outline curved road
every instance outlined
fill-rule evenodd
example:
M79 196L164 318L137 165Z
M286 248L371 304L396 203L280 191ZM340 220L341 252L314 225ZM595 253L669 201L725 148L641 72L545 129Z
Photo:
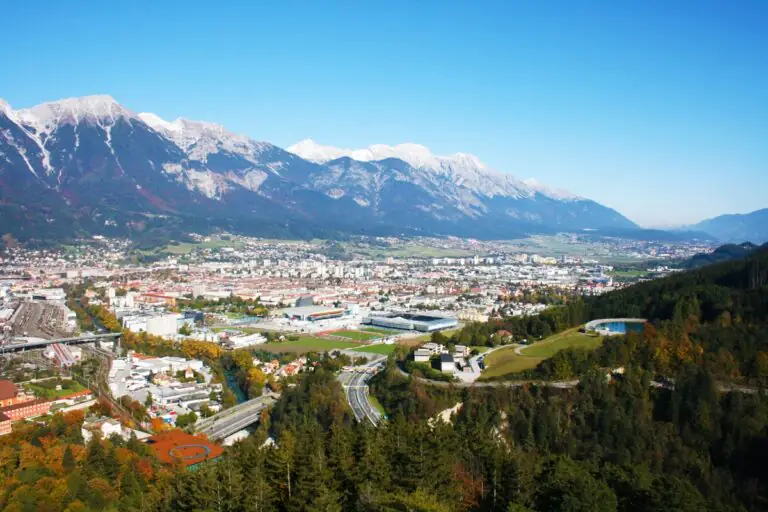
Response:
M578 379L563 381L522 380L518 381L486 381L469 383L460 381L451 382L437 381L411 375L407 373L397 366L397 370L405 377L411 377L425 384L441 387L520 387L526 385L531 385L544 386L562 389L572 388L577 386L581 380ZM753 394L758 392L758 388L754 387L725 383L716 383L717 390L724 393L731 392L735 392ZM651 381L650 386L658 388L674 389L674 382L671 378L665 382ZM768 395L768 389L764 392Z
M337 377L344 387L349 405L352 409L357 421L363 421L368 420L375 426L381 422L382 418L382 414L375 408L371 404L368 397L369 392L368 381L372 378L373 374L366 371L370 369L380 369L386 360L386 356L369 353L357 353L351 354L355 357L366 357L370 361L364 365L357 367L357 371L351 371L341 372Z
M368 397L368 387L367 383L373 375L366 373L359 373L354 375L346 387L348 400L357 420L360 421L369 420L375 427L381 420L381 414L370 403Z

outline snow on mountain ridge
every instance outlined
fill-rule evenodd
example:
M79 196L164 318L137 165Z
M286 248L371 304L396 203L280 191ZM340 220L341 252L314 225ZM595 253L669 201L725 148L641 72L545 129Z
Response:
M324 146L317 143L313 140L308 138L301 141L285 149L307 160L317 163L323 163L340 158L355 150L346 150L329 146Z
M193 159L206 163L209 154L221 151L225 151L240 155L253 163L257 163L257 156L271 146L267 143L254 141L247 136L229 132L223 125L202 121L194 121L182 118L169 122L152 113L141 113L138 117L149 126L174 142Z
M139 113L139 118L148 125L157 131L178 131L182 129L181 125L176 122L169 122L161 118L153 113Z
M557 200L575 200L581 198L564 191L555 191L536 182L530 185L508 174L490 168L476 156L468 153L457 153L445 156L435 155L425 146L413 143L405 143L392 146L381 144L376 144L363 149L346 149L322 145L311 139L305 139L287 148L287 150L305 159L318 163L325 163L345 156L363 162L379 161L388 158L396 158L404 161L416 169L425 169L437 174L447 176L458 187L464 187L490 197L499 196L522 197L531 197L538 193Z
M426 168L436 171L441 170L440 159L450 157L438 157L432 154L428 148L422 145L411 143L406 143L393 146L382 144L377 144L361 149L345 149L321 145L311 139L306 139L287 148L288 151L308 160L318 163L323 163L346 156L355 160L366 162L381 160L389 158L399 158L415 168Z
M13 109L10 104L6 101L4 99L0 98L0 111L9 116L13 113Z
M136 114L120 104L109 95L94 95L81 97L69 98L51 102L46 102L27 109L21 109L16 111L19 119L24 123L35 128L39 132L49 132L62 123L78 124L81 120L88 119L96 121L110 119L113 125L117 117L136 118Z

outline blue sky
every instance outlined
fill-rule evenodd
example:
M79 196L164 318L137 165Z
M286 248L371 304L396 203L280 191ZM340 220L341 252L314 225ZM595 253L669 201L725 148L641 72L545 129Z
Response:
M768 1L527 2L373 1L335 2L188 2L48 1L4 4L0 46L0 96L18 108L65 97L107 93L135 111L150 111L170 120L178 116L219 122L232 130L285 147L308 136L324 144L346 147L418 142L438 153L471 152L496 169L589 197L618 210L645 226L685 224L723 213L748 212L768 205Z

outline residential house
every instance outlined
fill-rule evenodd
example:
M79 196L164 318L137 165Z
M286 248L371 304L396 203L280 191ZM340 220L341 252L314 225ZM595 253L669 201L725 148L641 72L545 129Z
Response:
M452 354L442 353L440 356L441 371L445 373L454 373L456 370L456 364Z
M424 348L418 348L414 353L414 362L420 363L429 361L433 353L429 350Z

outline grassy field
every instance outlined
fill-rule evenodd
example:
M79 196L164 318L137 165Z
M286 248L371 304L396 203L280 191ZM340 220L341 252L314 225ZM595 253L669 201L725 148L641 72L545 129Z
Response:
M365 327L361 329L363 331L376 333L386 335L390 335L397 334L399 331L388 329L377 327Z
M191 243L181 243L177 245L169 245L157 252L165 252L170 254L179 255L183 255L191 253L191 252L200 245Z
M388 247L364 246L351 243L342 244L348 253L361 255L372 258L384 258L388 256L403 258L416 257L424 258L435 257L470 257L476 254L472 251L459 248L433 247L415 242Z
M259 332L264 332L265 330L260 328L250 327L241 327L234 326L230 327L215 327L211 329L215 332L230 331L237 331L246 334L251 334Z
M186 255L197 249L215 249L225 247L241 248L243 245L240 241L226 240L214 240L216 239L198 243L194 242L183 242L176 244L169 244L163 247L156 248L154 252L162 254L163 253L174 255Z
M384 355L388 355L395 351L396 345L392 344L388 345L384 344L378 344L354 349L355 351L360 352L380 354Z
M514 347L506 347L495 351L485 357L486 368L481 375L485 378L495 377L511 373L516 373L536 367L545 357L520 356L515 353Z
M48 383L55 384L54 380L35 383L24 384L24 388L28 391L34 393L38 398L51 399L59 398L86 389L81 385L74 381L63 381L67 384L60 390L46 387L44 383Z
M378 412L384 416L386 415L386 412L384 408L378 400L374 395L370 394L368 397L369 402Z
M413 346L418 346L431 340L431 333L428 333L410 338L398 340L398 344L400 344L412 347ZM451 337L455 333L459 331L459 328L453 329L441 331L444 336Z
M485 357L486 370L482 373L483 378L495 377L523 371L534 368L542 361L551 357L559 351L568 348L577 348L596 349L602 342L602 337L591 336L578 332L578 328L573 328L551 336L541 341L521 349L521 355L515 354L515 347L506 347L495 351Z
M367 341L383 337L380 334L368 332L348 330L342 330L331 333L331 335L336 336L347 338L358 341Z
M592 336L578 332L578 328L573 328L551 336L539 342L537 342L521 350L522 355L533 357L549 358L559 351L568 348L579 348L596 349L602 342L602 337L596 336Z
M360 347L359 343L351 341L345 341L328 339L309 336L303 336L297 341L293 341L266 343L256 346L260 349L275 353L297 353L322 352L337 349L348 349Z

